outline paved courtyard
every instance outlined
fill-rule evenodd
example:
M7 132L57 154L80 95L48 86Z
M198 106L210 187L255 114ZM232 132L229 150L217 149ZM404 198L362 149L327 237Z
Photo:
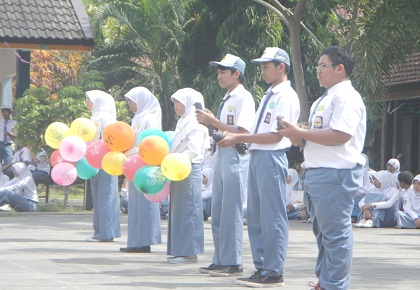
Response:
M84 238L92 235L92 213L69 214L47 213L4 213L0 214L0 274L1 280L0 289L186 289L251 289L233 284L234 278L217 278L197 273L197 267L207 265L211 262L212 252L212 245L210 224L205 221L205 253L199 256L199 264L177 265L169 264L166 260L166 243L152 247L152 253L148 254L120 253L119 248L125 246L127 234L127 215L121 215L122 229L122 237L111 243L85 243ZM352 276L352 289L420 289L420 230L390 229L355 229L355 251ZM285 289L293 290L310 289L306 284L310 281L316 282L313 272L317 251L310 225L291 220L289 248L285 272ZM248 275L254 270L245 226L243 256L244 274ZM166 242L167 220L162 220L162 239Z

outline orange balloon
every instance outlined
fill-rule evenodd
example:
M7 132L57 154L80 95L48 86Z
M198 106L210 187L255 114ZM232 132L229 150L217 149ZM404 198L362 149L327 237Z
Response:
M169 154L169 146L167 141L163 138L159 136L155 135L151 135L144 138L140 143L138 147L138 150L141 160L150 165L154 165L155 166L160 165L164 157Z
M131 127L126 123L119 121L115 121L117 122L112 123L105 127L103 135L104 141L107 145L110 150L122 152L127 150L133 147L134 141L134 133Z

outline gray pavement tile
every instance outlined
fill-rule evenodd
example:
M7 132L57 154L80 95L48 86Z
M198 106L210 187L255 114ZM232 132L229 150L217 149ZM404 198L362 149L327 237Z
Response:
M199 264L177 265L169 264L166 260L166 243L152 246L152 254L120 253L118 248L126 246L127 215L121 215L123 237L111 243L85 243L84 238L92 235L92 213L68 214L46 213L12 213L0 212L0 274L1 280L0 289L160 289L251 289L233 284L235 278L218 278L198 273L198 267L210 264L212 256L212 244L210 224L205 221L205 253L199 256ZM351 289L419 289L420 251L420 230L388 229L354 229L355 247ZM307 282L316 280L313 271L317 253L315 240L311 230L311 224L304 224L297 221L290 221L289 247L285 271L285 289L295 290L310 289ZM244 274L248 276L254 269L247 234L245 226L243 256ZM167 220L162 220L162 239L166 242Z

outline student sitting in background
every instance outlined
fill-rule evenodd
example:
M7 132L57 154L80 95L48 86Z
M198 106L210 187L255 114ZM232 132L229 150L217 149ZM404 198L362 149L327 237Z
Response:
M202 184L202 194L203 208L204 220L207 220L211 215L211 206L212 186L213 178L214 174L214 170L211 168L207 167L202 170L203 177Z
M302 203L295 203L295 201L291 200L292 191L299 180L299 178L298 174L296 170L292 168L288 168L288 176L286 180L286 204L288 220L298 220L302 219L301 214L301 207Z
M35 182L33 180L32 175L27 167L24 163L20 162L14 164L11 166L14 178L0 187L0 207L8 204L15 210L19 212L31 212L36 211L37 207L38 198L37 193Z
M398 179L398 175L400 172L400 164L398 159L390 159L386 165L387 171L393 174L393 177L392 186L399 188Z
M385 171L374 172L372 175L375 188L369 193L359 202L359 206L362 212L359 216L359 222L354 226L357 227L366 228L395 226L394 215L397 208L398 207L399 193L398 189L392 186L393 180L392 173Z
M420 175L417 175L413 180L413 185L406 191L404 200L403 211L397 211L395 214L395 219L397 223L397 228L420 228Z
M414 178L413 174L409 171L404 171L398 174L398 180L400 188L399 205L399 210L402 211L406 192L412 186L413 178Z

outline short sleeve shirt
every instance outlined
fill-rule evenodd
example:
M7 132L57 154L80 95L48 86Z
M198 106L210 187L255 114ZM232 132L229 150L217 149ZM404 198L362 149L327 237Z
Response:
M268 95L264 96L261 101L254 120L252 127L253 128L252 132L256 131L256 127L260 113L262 117L260 124L259 124L257 133L277 133L277 116L282 116L284 120L290 123L297 123L300 113L300 103L297 94L291 86L290 81L285 81L275 86L269 88L273 93L270 97L264 112L260 112L264 103ZM249 147L250 150L282 150L290 147L291 143L289 139L284 136L280 142L268 144L251 144Z
M229 94L230 98L224 103L220 118L220 122L236 127L240 127L248 131L250 131L252 123L255 113L255 103L251 93L244 88L243 85L239 85L233 90L223 98L226 99Z
M339 169L352 168L357 164L364 165L366 161L362 154L366 131L366 110L361 96L354 88L349 80L338 83L330 88L324 98L316 100L312 106L310 116L311 130L316 130L331 129L343 132L351 136L350 140L347 143L333 146L327 146L312 142L307 141L304 150L304 154L305 160L304 164L305 168L337 168Z

